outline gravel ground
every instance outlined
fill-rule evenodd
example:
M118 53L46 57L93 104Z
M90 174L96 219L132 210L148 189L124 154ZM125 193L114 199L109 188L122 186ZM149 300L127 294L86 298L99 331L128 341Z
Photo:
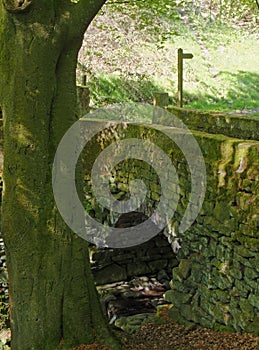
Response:
M166 350L192 350L196 349L203 350L252 350L259 349L259 338L248 334L241 334L222 332L217 332L203 328L189 327L182 326L172 322L165 325L156 326L149 324L142 327L140 331L130 336L124 337L125 346L123 350L131 350L135 349L142 350L146 349L153 350L161 349Z
M194 350L259 350L259 336L256 337L249 334L243 334L223 332L217 332L212 330L196 327L179 325L173 321L168 322L170 323L159 325L149 324L142 326L140 330L130 335L124 332L119 333L123 343L123 350ZM91 345L82 345L79 347L70 350L112 350L108 347L96 344Z

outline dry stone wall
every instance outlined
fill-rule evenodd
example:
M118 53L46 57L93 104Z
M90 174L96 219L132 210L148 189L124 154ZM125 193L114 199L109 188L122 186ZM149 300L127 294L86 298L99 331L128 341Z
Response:
M169 251L166 245L168 259L166 268L170 267L170 253L172 262L170 290L166 292L165 299L173 304L170 314L176 320L183 323L194 323L207 327L223 330L245 331L259 334L259 212L259 142L255 140L238 139L220 134L213 134L192 130L194 135L202 151L206 166L207 176L207 185L205 199L201 210L194 223L187 231L180 235L178 228L189 201L191 189L191 175L183 155L177 147L163 131L182 133L183 131L164 126L128 124L126 128L120 125L114 126L117 138L133 137L150 140L163 149L173 162L179 177L180 195L176 211L171 223L172 232L180 241L181 248L177 254L177 264L173 250ZM148 166L136 162L126 164L124 169L121 163L115 170L110 183L110 188L120 199L127 195L129 179L136 178L144 180L148 189L146 202L140 210L147 215L150 209L155 207L160 198L161 190L158 177ZM91 152L85 155L87 172L91 167L91 162L112 140L115 134L107 132L108 137L100 143L100 134L96 139L91 141ZM105 264L104 254L108 254L107 263L117 259L113 252L96 253L95 265L99 259ZM138 258L146 259L140 248L136 256L130 248L128 257L136 262ZM154 255L156 262L154 266L157 271L165 268L163 258L159 261L159 255ZM168 206L175 190L176 183L171 183L168 195ZM97 207L93 216L104 215L102 222L109 216ZM152 245L158 252L159 246L163 251L163 246L153 241ZM125 279L129 270L126 266L122 272ZM170 243L176 238L167 233ZM90 125L93 121L85 120ZM138 272L138 268L135 264L135 271ZM151 261L146 265L151 266Z
M172 252L170 245L164 235L160 234L160 235L151 240L136 247L132 247L123 249L98 249L94 246L90 246L90 259L93 273L96 284L101 285L119 281L126 281L136 276L153 275L162 283L166 283L170 278L173 267L178 265L178 261Z
M258 116L245 115L239 114L225 114L217 112L209 112L194 110L188 110L180 108L174 107L168 107L168 110L181 119L190 129L194 130L198 130L210 133L217 134L223 134L230 137L238 138L242 139L259 140L259 120ZM163 122L167 125L170 125L171 122L166 117ZM160 124L162 122L161 117L159 120Z

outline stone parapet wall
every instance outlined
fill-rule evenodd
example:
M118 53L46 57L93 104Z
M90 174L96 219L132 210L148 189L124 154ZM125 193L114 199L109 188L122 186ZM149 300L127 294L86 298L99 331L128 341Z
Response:
M190 110L181 108L173 107L168 107L167 110L175 115L182 120L189 129L194 130L198 130L210 133L217 134L223 134L232 137L242 139L246 139L259 140L259 117L239 114L227 114L215 112L210 112L195 110ZM165 118L163 122L167 125L170 125L170 118ZM162 122L161 117L159 122Z

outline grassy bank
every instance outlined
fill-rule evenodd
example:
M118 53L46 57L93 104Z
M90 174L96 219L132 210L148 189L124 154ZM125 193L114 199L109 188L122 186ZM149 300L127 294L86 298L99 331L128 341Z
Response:
M176 15L173 21L165 17L159 19L159 30L148 22L145 27L140 28L138 15L133 19L127 11L123 14L107 8L97 18L87 33L79 58L79 80L81 74L86 74L91 93L92 106L96 107L116 102L135 101L144 101L151 102L154 91L165 91L169 93L172 104L176 104L177 88L177 49L181 47L184 51L193 53L194 59L184 61L184 106L197 109L223 111L254 109L259 107L259 67L258 63L259 51L259 26L251 22L250 27L208 20L190 13Z

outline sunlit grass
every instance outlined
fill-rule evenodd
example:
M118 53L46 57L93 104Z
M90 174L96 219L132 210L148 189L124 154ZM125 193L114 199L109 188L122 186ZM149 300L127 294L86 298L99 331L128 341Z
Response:
M199 19L189 18L192 29L180 21L173 23L172 28L177 34L172 38L165 41L161 44L154 35L153 40L145 41L145 35L132 33L132 40L124 39L117 44L114 50L106 42L106 50L104 54L97 57L95 63L93 54L92 65L93 73L89 80L93 105L97 106L117 102L140 101L152 102L152 96L155 91L164 91L169 93L172 104L177 104L177 49L182 48L185 52L189 52L194 55L193 59L184 60L184 107L220 111L228 111L259 108L259 47L258 43L259 29L252 32L247 29L240 28L214 22L206 22ZM197 41L197 35L202 41L203 45Z

